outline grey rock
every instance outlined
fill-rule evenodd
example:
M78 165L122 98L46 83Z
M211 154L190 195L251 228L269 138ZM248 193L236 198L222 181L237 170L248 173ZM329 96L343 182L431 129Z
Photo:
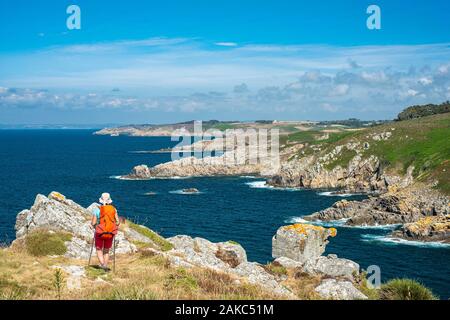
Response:
M295 298L295 295L289 290L277 282L275 277L267 272L263 267L256 263L252 262L244 262L232 270L235 274L245 278L252 284L258 285L267 290L281 296L285 296L289 298Z
M73 236L75 237L72 237L71 241L66 242L67 251L65 255L66 257L82 259L88 259L90 254L91 244L83 239ZM92 244L92 239L91 242Z
M278 283L275 277L267 272L263 267L256 263L247 262L246 252L240 245L227 242L218 243L214 243L202 238L193 238L184 235L181 235L166 239L172 243L175 249L165 253L172 264L177 266L190 267L194 266L207 268L222 272L233 274L237 276L245 278L249 283L254 284L277 295L286 296L291 298L295 297L290 291ZM232 257L233 264L222 255L217 253L221 251L226 252L225 256Z
M273 258L285 257L303 263L309 260L314 260L324 253L326 246L328 242L327 239L331 234L330 229L304 224L296 224L298 225L280 227L272 240L272 254Z
M356 262L347 259L339 258L335 255L329 254L331 255L318 257L317 260L311 260L306 262L303 267L303 271L307 273L312 274L324 275L334 277L343 277L353 281L355 276L359 274L359 266Z
M364 294L354 287L351 281L346 280L324 279L319 286L315 288L315 292L317 292L321 297L326 299L341 300L362 300L369 299Z
M277 257L273 262L274 265L278 265L289 269L293 269L297 268L302 267L303 264L302 263L286 257Z
M235 267L244 262L247 262L247 257L246 252L242 246L238 244L227 242L217 243L218 247L216 253L216 257L229 264L231 267Z

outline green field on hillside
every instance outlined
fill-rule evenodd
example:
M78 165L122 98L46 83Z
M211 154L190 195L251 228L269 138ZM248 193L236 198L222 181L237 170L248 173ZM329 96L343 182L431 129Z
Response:
M287 141L294 141L310 145L321 145L321 153L325 154L337 146L351 142L370 143L370 148L364 152L363 157L376 156L381 160L384 170L391 173L404 174L409 166L414 166L413 176L419 181L438 181L437 188L450 195L450 113L446 113L404 121L389 123L357 131L346 131L329 134L329 138L324 140L317 140L318 135L324 135L319 131L312 131L298 132L288 136ZM331 169L337 165L346 166L355 154L344 150L339 158L328 165L326 169ZM391 135L387 140L374 141L372 136L390 131ZM306 147L301 154L309 154L314 153Z

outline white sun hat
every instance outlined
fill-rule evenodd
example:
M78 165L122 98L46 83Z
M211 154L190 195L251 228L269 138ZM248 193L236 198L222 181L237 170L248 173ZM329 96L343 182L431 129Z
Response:
M101 198L99 200L100 203L104 205L111 204L113 202L111 198L109 193L102 193Z

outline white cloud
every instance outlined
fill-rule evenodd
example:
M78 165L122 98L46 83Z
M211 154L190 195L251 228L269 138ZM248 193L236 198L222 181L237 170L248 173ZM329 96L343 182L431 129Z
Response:
M345 84L338 84L340 85L335 86L332 92L333 95L341 96L347 94L349 90L349 85Z
M431 85L433 82L433 80L432 79L427 77L424 77L419 79L419 83L425 86Z
M217 42L214 44L218 46L231 47L236 47L238 44L234 42Z
M450 82L450 48L448 44L398 46L375 46L341 47L321 45L239 45L229 42L205 43L194 39L176 38L153 38L144 40L132 40L53 47L27 54L4 55L0 57L0 83L3 87L28 89L0 89L0 108L63 108L70 109L103 108L191 113L209 111L227 112L231 110L257 115L274 114L281 112L298 117L306 116L320 112L337 110L351 114L387 114L391 116L407 105L440 101L448 99ZM225 50L217 50L216 45L229 47ZM39 90L44 87L50 91Z
M419 92L415 90L411 89L408 89L406 95L408 96L412 96L412 97L416 96Z

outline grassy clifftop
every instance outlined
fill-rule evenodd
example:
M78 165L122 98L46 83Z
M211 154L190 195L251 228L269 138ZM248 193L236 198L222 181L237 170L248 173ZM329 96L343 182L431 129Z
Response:
M413 176L417 181L428 182L437 182L435 187L446 194L450 194L450 113L446 113L397 122L393 122L360 130L331 132L325 135L321 132L300 132L289 135L286 140L297 143L306 143L306 146L297 153L296 158L311 154L325 155L337 147L359 142L362 147L365 143L368 148L364 148L362 156L364 158L374 155L379 158L385 171L394 174L404 174L409 166L414 166ZM332 169L337 166L346 166L355 155L355 151L344 148L334 161L328 164L327 168Z

